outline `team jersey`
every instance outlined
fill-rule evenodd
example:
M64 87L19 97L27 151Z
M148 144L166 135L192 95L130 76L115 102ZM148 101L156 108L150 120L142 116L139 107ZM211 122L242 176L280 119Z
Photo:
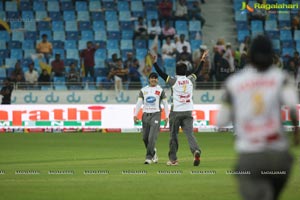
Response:
M166 95L163 89L158 85L154 87L148 86L146 86L142 88L139 94L139 98L142 98L143 100L143 112L147 113L151 113L160 112L161 110L161 109L160 105L162 100L166 98Z
M173 111L192 111L193 109L193 84L197 77L193 74L189 76L188 77L184 76L168 77L166 81L171 87L172 104L171 109Z
M235 147L237 151L241 153L258 152L269 150L286 150L288 147L288 142L284 134L281 117L281 106L286 105L294 109L298 102L297 91L293 79L281 70L277 68L273 67L264 72L259 72L254 68L248 66L239 73L232 75L225 84L225 90L224 101L231 106L230 108L235 129L237 135ZM221 118L226 116L219 116Z

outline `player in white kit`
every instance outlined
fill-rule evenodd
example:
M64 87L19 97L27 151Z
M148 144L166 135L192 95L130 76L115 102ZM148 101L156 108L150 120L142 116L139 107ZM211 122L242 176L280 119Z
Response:
M160 130L161 114L161 102L164 106L164 108L166 117L165 122L166 127L168 120L169 111L166 94L162 88L158 84L158 75L152 71L149 76L149 85L145 86L140 90L138 99L135 110L134 116L134 120L136 123L138 119L137 116L139 111L143 104L143 114L142 119L143 135L143 139L146 149L146 158L144 164L158 163L158 158L155 146L158 135Z
M242 197L246 200L277 200L288 178L293 159L289 151L289 145L286 135L283 130L281 115L281 106L286 104L290 109L292 122L295 127L294 136L294 140L295 144L299 144L298 129L298 123L296 115L296 106L298 103L298 95L293 78L288 75L278 68L272 65L273 61L273 49L271 40L265 36L260 35L255 38L250 46L249 59L250 63L241 71L233 75L226 81L224 86L225 92L222 105L217 117L217 124L221 127L233 121L236 135L235 148L238 153L237 170L239 184Z
M193 165L197 167L200 163L201 150L193 133L193 119L192 115L193 107L193 92L194 84L206 58L208 52L204 52L201 58L200 66L195 70L195 72L188 76L186 76L187 72L187 66L183 63L178 63L176 66L176 77L171 77L164 73L157 64L155 55L151 55L152 60L154 64L153 65L160 76L171 86L172 95L172 102L170 116L170 129L169 156L169 160L166 165L178 165L177 155L178 147L178 138L179 128L181 127L186 135L189 145L191 151L194 157Z

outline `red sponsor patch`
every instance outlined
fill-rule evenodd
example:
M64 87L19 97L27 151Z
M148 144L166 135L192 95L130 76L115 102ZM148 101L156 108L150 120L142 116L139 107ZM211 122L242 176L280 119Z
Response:
M160 95L160 91L155 91L156 96L157 95Z

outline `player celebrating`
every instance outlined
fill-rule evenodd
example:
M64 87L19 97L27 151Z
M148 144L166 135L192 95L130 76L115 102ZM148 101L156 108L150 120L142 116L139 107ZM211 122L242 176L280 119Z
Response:
M238 73L231 76L225 83L225 90L224 103L219 112L217 119L218 126L226 126L232 119L235 125L236 138L235 147L239 155L237 163L237 172L247 172L251 174L243 175L238 173L238 179L242 197L246 200L260 200L264 199L273 200L277 199L285 184L290 173L290 169L292 164L292 157L288 150L288 142L283 131L281 116L281 105L287 105L291 110L291 116L294 127L295 125L294 138L295 144L299 144L298 129L296 115L296 106L298 102L297 91L292 78L282 71L273 65L273 56L274 54L271 40L265 36L259 35L254 39L250 48L249 57L250 64L245 69Z
M166 117L165 122L166 127L168 120L169 111L166 94L162 88L158 84L158 75L152 71L149 76L149 85L143 87L140 91L138 100L136 106L134 116L134 122L139 121L137 116L140 109L143 104L142 126L143 128L143 139L146 149L146 159L144 163L145 164L157 163L158 159L157 152L155 146L158 135L160 130L161 114L161 108L160 106L163 102Z
M186 64L182 63L178 63L176 66L176 77L171 77L162 71L156 62L156 55L150 54L156 70L161 77L171 86L172 92L172 103L170 115L170 132L169 155L169 160L166 165L178 165L177 157L178 145L178 137L179 127L181 126L183 130L187 137L191 152L193 153L194 157L193 165L197 167L200 163L200 158L201 152L195 137L193 134L193 119L192 115L193 107L193 99L192 101L193 93L193 84L197 78L198 73L199 74L204 62L207 55L207 51L202 55L200 65L192 75L186 76L187 72L187 68Z

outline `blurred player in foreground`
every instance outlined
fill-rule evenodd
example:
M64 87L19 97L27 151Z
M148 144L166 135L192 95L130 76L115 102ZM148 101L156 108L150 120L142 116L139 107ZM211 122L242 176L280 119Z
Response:
M289 144L286 136L283 130L281 115L281 106L286 104L290 109L292 122L294 126L294 144L299 145L298 126L296 115L296 105L299 103L294 80L281 70L273 66L273 56L274 54L271 40L265 36L259 35L252 42L249 52L249 60L250 62L246 68L240 72L231 76L225 83L225 93L222 105L217 117L217 125L221 127L227 125L233 120L235 127L236 137L235 146L238 156L236 172L242 197L246 200L277 200L289 177L293 159L289 151Z
M178 145L178 136L180 126L183 130L187 137L191 152L193 153L194 157L193 165L197 167L200 163L200 159L201 151L194 135L193 134L193 119L192 115L193 107L193 90L195 81L197 78L197 76L200 72L204 62L207 55L207 51L205 51L200 59L201 59L200 66L191 75L187 76L187 68L186 64L182 63L176 64L176 77L171 77L162 71L156 62L156 57L154 54L150 54L156 70L161 77L171 86L172 94L172 103L170 115L170 132L169 155L169 160L166 164L171 166L178 165L177 157Z
M143 139L146 149L146 159L144 163L145 164L157 163L158 159L157 152L155 146L158 135L160 130L161 114L161 108L160 106L163 102L166 117L165 122L166 127L168 120L169 111L166 94L162 88L158 84L158 75L152 71L149 76L149 85L145 86L140 90L138 99L135 110L134 117L135 124L138 120L137 116L140 109L143 106L142 125L143 129L142 134L143 132Z

